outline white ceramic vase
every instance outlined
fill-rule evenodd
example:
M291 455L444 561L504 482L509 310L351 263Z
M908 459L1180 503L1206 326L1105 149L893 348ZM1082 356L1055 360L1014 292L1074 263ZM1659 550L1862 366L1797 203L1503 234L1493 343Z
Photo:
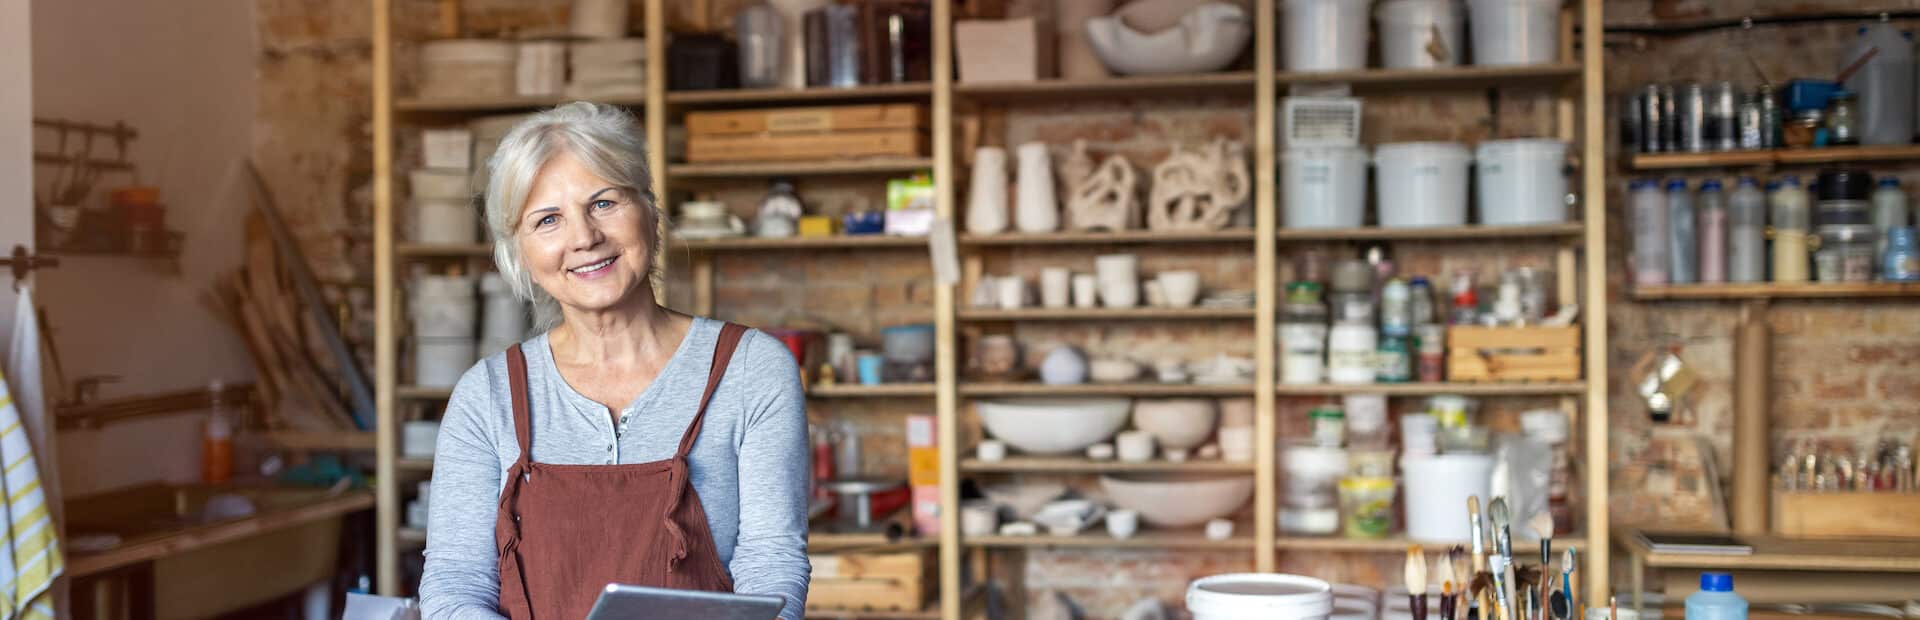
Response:
M1009 180L1007 175L1005 150L998 147L980 147L975 152L971 176L966 224L968 233L983 235L1001 233L1009 226L1007 198Z
M1059 215L1052 166L1047 144L1038 142L1028 142L1017 147L1019 184L1015 218L1015 223L1018 231L1030 233L1043 233L1056 231L1059 226Z

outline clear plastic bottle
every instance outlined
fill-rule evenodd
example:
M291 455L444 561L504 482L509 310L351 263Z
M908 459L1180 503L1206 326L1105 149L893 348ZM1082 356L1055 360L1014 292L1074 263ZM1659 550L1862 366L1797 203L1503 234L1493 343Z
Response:
M1699 194L1697 219L1698 235L1698 257L1699 281L1703 283L1724 283L1727 277L1728 207L1726 197L1718 180L1709 180L1702 183Z
M1752 177L1741 176L1730 196L1727 220L1728 224L1727 279L1732 282L1759 282L1765 280L1765 256L1766 199Z
M1870 145L1906 145L1912 141L1915 117L1914 90L1915 73L1913 43L1891 24L1883 13L1880 22L1858 28L1858 39L1838 61L1837 69L1843 69L1870 53L1874 54L1848 78L1843 87L1857 94L1856 112L1859 143Z
M1808 238L1810 222L1810 197L1795 176L1788 176L1781 180L1781 188L1770 196L1770 219L1773 229L1773 247L1772 280L1776 282L1807 282L1809 274Z
M1887 176L1880 179L1878 186L1871 196L1872 211L1871 216L1877 235L1876 256L1884 254L1887 248L1890 230L1909 225L1909 212L1907 198L1896 177Z
M1669 283L1674 284L1691 284L1698 281L1696 214L1693 204L1693 195L1685 180L1673 179L1666 184L1666 201L1668 228Z
M1666 196L1661 192L1657 180L1641 179L1630 182L1630 195L1633 236L1632 240L1634 280L1637 285L1662 285L1668 282L1669 259L1668 254L1668 224Z
M1387 280L1381 291L1381 331L1384 336L1408 336L1413 324L1411 304L1411 291L1406 282L1398 278Z
M1464 269L1457 270L1450 290L1452 305L1450 317L1450 325L1473 325L1477 323L1478 315L1478 296L1475 288L1473 272Z
M1410 292L1409 313L1412 324L1417 326L1434 323L1436 319L1434 312L1434 299L1432 287L1428 279L1423 276L1415 276L1409 283Z
M1746 600L1734 592L1732 576L1724 572L1703 572L1700 577L1700 590L1685 598L1685 620L1745 620L1748 616L1748 604Z
M231 481L234 467L233 442L233 425L223 404L224 383L217 379L209 384L209 414L204 430L202 450L202 481L211 484L221 484Z

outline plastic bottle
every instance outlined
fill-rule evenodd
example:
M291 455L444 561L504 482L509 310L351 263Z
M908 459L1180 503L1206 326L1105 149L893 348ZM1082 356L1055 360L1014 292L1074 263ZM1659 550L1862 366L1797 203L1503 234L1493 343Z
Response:
M1696 214L1693 204L1693 196L1685 180L1675 179L1669 181L1666 187L1668 231L1669 280L1670 284L1690 284L1698 281L1698 237L1696 229Z
M1881 273L1884 280L1905 282L1920 281L1920 251L1916 251L1914 227L1895 227L1888 232L1891 237L1886 250L1881 256Z
M1413 324L1411 304L1411 291L1406 282L1398 278L1387 280L1381 291L1381 331L1384 336L1408 336Z
M1281 352L1280 383L1289 385L1316 384L1324 382L1326 377L1326 350L1328 331L1328 309L1322 301L1320 284L1316 282L1297 281L1288 284L1286 301L1282 308L1281 320L1277 332Z
M1752 177L1742 176L1738 181L1735 189L1730 196L1728 212L1728 254L1727 277L1730 282L1759 282L1765 280L1765 256L1766 200Z
M222 403L224 383L216 379L209 384L210 413L204 429L202 452L202 472L203 482L211 484L225 483L231 480L234 466L232 437L233 431L232 423Z
M1808 194L1795 176L1787 176L1781 182L1781 188L1770 196L1770 218L1773 228L1773 247L1772 280L1776 282L1807 282L1809 273L1808 234L1810 222L1810 204Z
M1450 291L1452 306L1449 325L1471 325L1476 324L1478 317L1478 296L1474 285L1473 272L1464 269L1457 271Z
M1685 601L1685 620L1745 620L1748 616L1748 603L1744 598L1733 592L1733 581L1730 573L1718 572L1704 572L1700 578L1700 590L1688 596Z
M1657 181L1642 179L1630 182L1633 239L1632 237L1634 282L1641 285L1662 285L1668 283L1668 223L1666 197L1659 189Z
M1412 324L1418 326L1435 322L1433 292L1429 280L1423 276L1416 276L1409 282L1410 290L1409 313Z
M1708 180L1702 184L1699 196L1699 207L1697 217L1698 235L1698 255L1699 281L1705 283L1724 283L1727 277L1728 205L1719 180Z
M1913 45L1902 33L1893 27L1884 15L1878 23L1858 29L1858 39L1839 60L1838 68L1842 69L1870 53L1874 55L1844 83L1844 88L1857 94L1859 143L1869 145L1905 145L1912 141L1915 118L1914 66Z
M1871 218L1877 234L1876 256L1884 254L1888 244L1889 233L1893 229L1909 225L1909 218L1907 198L1896 177L1888 176L1882 178L1870 199L1872 207Z

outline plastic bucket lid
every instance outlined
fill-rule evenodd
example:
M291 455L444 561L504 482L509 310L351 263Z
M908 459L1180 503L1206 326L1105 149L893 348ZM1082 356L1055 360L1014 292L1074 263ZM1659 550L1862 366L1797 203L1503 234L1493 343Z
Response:
M1541 138L1524 138L1520 139L1490 140L1479 143L1476 148L1477 156L1483 158L1493 155L1504 155L1511 151L1521 155L1531 155L1544 157L1550 155L1563 157L1568 147L1568 143L1560 140Z
M1391 143L1378 145L1375 150L1375 160L1391 159L1428 158L1470 160L1472 157L1465 145L1452 142L1406 142L1404 143Z
M1331 586L1325 581L1299 575L1239 573L1205 577L1191 583L1186 594L1186 606L1196 620L1301 620L1323 618L1332 613L1334 607Z

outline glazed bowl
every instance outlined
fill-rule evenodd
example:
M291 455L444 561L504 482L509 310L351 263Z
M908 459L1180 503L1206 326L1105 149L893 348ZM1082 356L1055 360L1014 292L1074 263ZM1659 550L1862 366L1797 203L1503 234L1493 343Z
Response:
M1167 449L1182 450L1192 449L1204 443L1212 436L1217 415L1212 399L1187 398L1174 399L1141 400L1135 405L1133 419L1136 427L1153 435L1160 446Z
M1131 474L1122 476L1112 475L1101 477L1102 488L1117 508L1137 511L1144 520L1155 526L1172 528L1198 526L1210 520L1233 514L1246 504L1253 492L1253 477L1243 475L1229 476L1183 474Z
M978 412L988 433L1024 453L1039 455L1059 455L1079 453L1089 446L1109 439L1126 425L1133 401L1127 398L1091 398L1069 399L1030 398L1024 399L983 400L977 403Z

